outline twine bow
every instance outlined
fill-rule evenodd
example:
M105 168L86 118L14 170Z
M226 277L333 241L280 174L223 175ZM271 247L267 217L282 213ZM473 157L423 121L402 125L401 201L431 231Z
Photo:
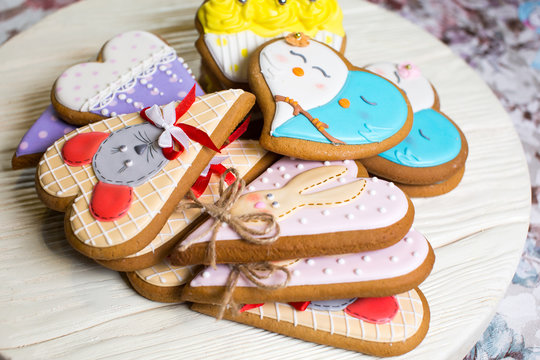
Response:
M188 241L185 241L178 247L179 251L184 251L196 242L211 232L211 236L206 251L206 262L215 268L216 266L216 238L220 228L223 223L229 225L233 231L240 235L241 239L249 243L259 245L267 245L273 243L278 239L280 232L279 225L272 214L257 212L235 216L231 215L231 209L242 194L245 187L245 181L241 179L237 170L233 168L229 168L220 176L219 191L219 198L214 204L208 203L204 203L197 199L191 189L188 195L192 202L185 203L179 206L179 210L184 210L193 208L197 208L207 212L209 216L213 218L214 222L210 228L199 236L193 238ZM235 181L229 186L225 188L226 178L229 173L235 176ZM250 222L263 222L262 228L254 228L247 225ZM272 233L274 235L260 237Z
M237 285L240 273L259 288L265 290L274 290L286 287L290 281L291 275L290 271L287 266L279 265L267 262L258 262L260 263L237 264L231 265L231 271L228 278L220 309L217 316L217 320L221 320L227 307L231 308L232 313L236 314L240 308L238 306L234 301L232 296ZM274 285L268 285L263 282L263 280L268 279L275 273L281 271L286 274L286 278L282 283Z

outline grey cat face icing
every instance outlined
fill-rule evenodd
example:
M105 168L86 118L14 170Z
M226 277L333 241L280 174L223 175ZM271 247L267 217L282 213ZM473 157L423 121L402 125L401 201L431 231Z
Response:
M314 310L331 311L340 311L345 309L349 305L353 303L357 298L353 298L351 299L342 299L323 301L312 301L307 307Z
M136 187L145 183L155 175L170 161L163 155L162 150L158 145L157 141L163 130L156 127L149 123L145 123L123 128L112 133L102 143L94 156L92 163L93 168L98 180L106 183Z

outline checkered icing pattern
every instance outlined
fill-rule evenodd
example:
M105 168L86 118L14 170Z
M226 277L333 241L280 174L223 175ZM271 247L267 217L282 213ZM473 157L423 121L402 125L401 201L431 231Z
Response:
M65 142L78 133L96 131L111 132L126 126L135 125L145 121L137 114L129 114L107 119L78 129L59 140L48 149L39 164L39 178L42 188L48 193L57 197L67 197L77 195L71 213L70 220L73 232L78 239L88 245L98 247L106 247L120 244L131 239L147 226L158 213L189 167L201 148L199 144L190 141L189 151L185 152L175 160L171 161L157 174L148 182L134 189L133 194L133 199L129 212L120 219L112 222L101 222L94 219L89 210L89 206L94 186L97 182L92 166L72 167L64 164L61 154L61 150ZM192 107L179 121L195 126L209 134L213 132L223 117L243 92L242 90L229 90L198 97Z
M181 286L190 281L197 272L200 266L196 265L192 266L175 266L170 263L167 258L163 260L163 261L151 267L136 271L136 275L142 280L154 286L167 287Z
M278 322L282 321L292 323L296 326L303 326L318 331L323 331L348 337L354 339L377 342L391 342L404 341L416 333L421 326L424 314L423 304L416 290L412 290L395 296L399 303L399 311L391 322L384 324L375 324L364 321L351 316L342 311L328 311L316 310L308 308L304 311L298 311L288 304L276 303L268 303L260 307L249 310L247 312L258 315L261 319L266 318L273 319Z
M242 177L268 152L259 146L259 142L254 140L237 140L222 151L220 155L229 157L221 163L228 168L233 167L237 169ZM183 230L202 213L199 209L190 209L183 211L179 211L172 214L160 232L152 242L140 251L127 257L137 257L152 252L157 248L172 240L172 238ZM214 202L218 199L219 189L219 178L213 175L210 182L206 190L200 198L201 201Z

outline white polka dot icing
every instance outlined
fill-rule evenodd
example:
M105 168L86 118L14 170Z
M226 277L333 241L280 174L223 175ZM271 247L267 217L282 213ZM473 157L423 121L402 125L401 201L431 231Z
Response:
M423 235L414 231L407 233L407 238L414 239L414 243L408 243L403 239L397 243L387 248L373 251L345 255L311 258L296 262L289 266L289 270L294 274L288 286L312 285L336 283L346 283L378 280L397 277L410 273L422 265L428 255L429 249L427 241ZM209 267L203 271L211 273L206 278L200 274L191 282L191 286L224 286L228 278L230 268L226 265L218 265L216 270ZM276 272L270 279L262 281L268 284L276 284L284 280L285 276L282 272ZM241 275L237 286L244 287L255 287L252 283Z
M336 206L329 206L328 208L304 206L278 220L282 236L296 236L344 231L366 230L387 227L402 219L406 214L409 206L407 198L403 192L397 187L388 186L388 182L382 180L374 181L366 177L366 188L360 196L344 205ZM297 160L292 161L288 158L281 158L273 167L274 171L270 173L267 171L253 182L256 186L256 191L268 190L273 193L276 189L275 182L284 187L294 180L297 175L312 169L326 166L321 162ZM350 161L346 166L347 172L340 176L347 179L347 184L357 180L358 167L354 161ZM229 229L218 232L217 241L235 240L239 237L234 231ZM307 192L318 191L338 186L344 186L338 180L326 182ZM210 227L211 222L206 222L189 235L187 239L201 235ZM291 177L287 182L283 181L283 172L278 170L282 165ZM210 234L196 240L196 243L208 241ZM306 218L309 222L310 226L303 226L299 219ZM330 165L345 166L342 161L333 161ZM382 213L377 209L384 208L387 212ZM353 214L352 221L347 217L348 214ZM396 199L390 201L391 196Z

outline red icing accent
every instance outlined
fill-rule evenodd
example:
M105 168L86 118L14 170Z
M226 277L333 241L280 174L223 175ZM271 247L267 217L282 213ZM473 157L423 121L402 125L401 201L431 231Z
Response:
M125 215L129 209L132 201L132 188L128 186L111 184L98 181L94 188L90 205L90 210L94 218L100 221L107 222L113 221L118 219Z
M219 149L221 150L227 146L231 143L235 141L243 134L244 134L248 127L252 116L248 116L244 122L229 136L228 140L225 145L224 145Z
M345 312L351 316L371 323L380 324L389 323L397 313L399 309L399 305L397 300L393 295L388 297L370 298L359 298L353 303L347 306Z
M91 163L94 155L97 151L100 145L109 135L108 133L100 132L90 132L79 134L68 140L64 145L61 151L64 162L70 166L83 166Z
M208 172L206 176L199 176L199 177L191 188L194 194L198 198L203 194L207 187L209 183L211 176L214 174L220 177L228 169L224 165L220 164L214 164L210 166L210 167ZM230 185L235 181L235 177L232 173L228 173L225 178L225 182Z
M256 308L260 307L264 305L264 303L259 303L261 304L245 304L239 311L239 312L243 312Z
M309 306L310 302L311 301L307 301L303 302L289 302L289 305L293 306L297 311L305 311L308 306Z
M187 95L185 97L177 106L175 110L176 112L176 118L177 120L181 118L189 109L193 104L195 102L196 96L195 94L196 90L196 85L194 85Z

